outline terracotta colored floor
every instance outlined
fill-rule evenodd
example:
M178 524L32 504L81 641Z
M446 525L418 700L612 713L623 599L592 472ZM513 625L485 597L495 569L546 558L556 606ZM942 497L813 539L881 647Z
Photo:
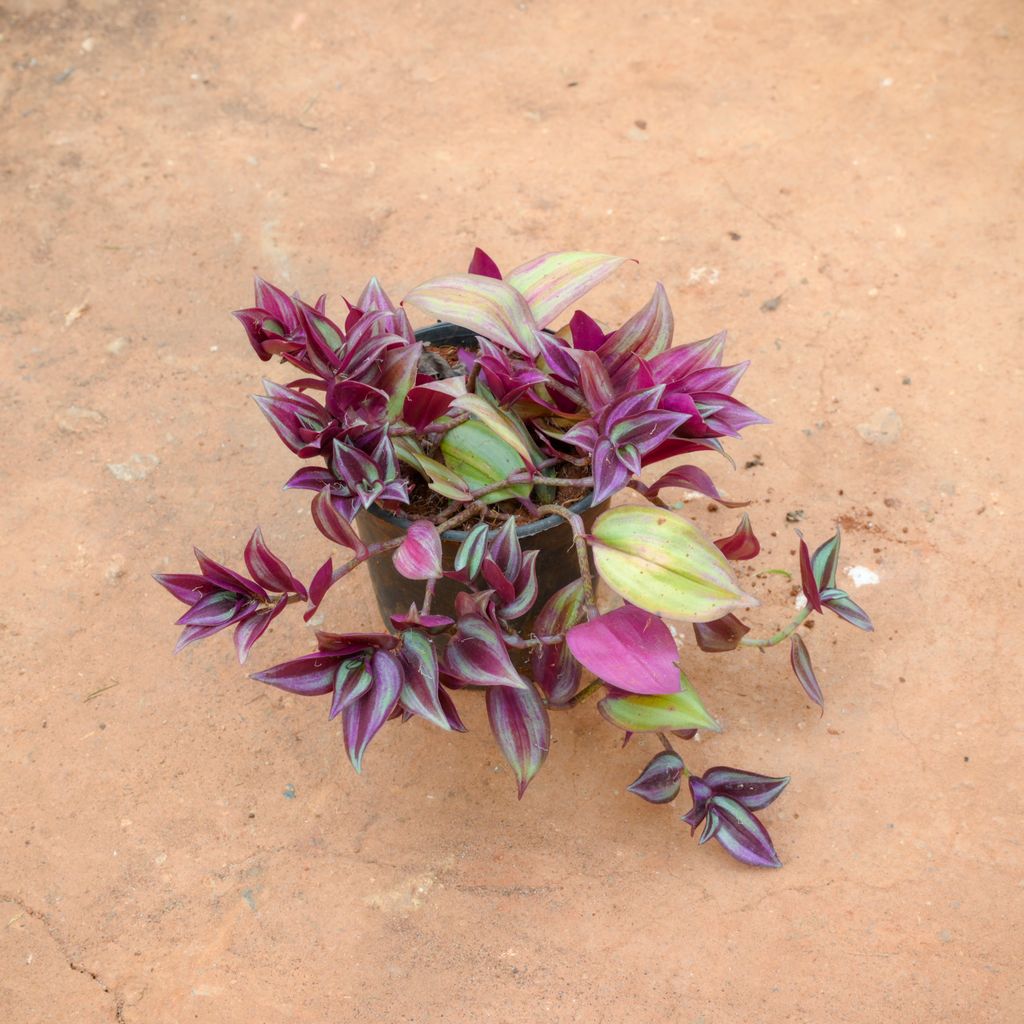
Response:
M0 1019L6 1024L424 1022L1009 1022L1024 1019L1020 606L1021 305L1024 13L1014 2L776 4L549 2L63 3L15 1L0 25L0 131L2 534L0 852ZM642 304L657 279L671 292L681 341L731 328L733 356L755 361L742 395L775 421L731 447L740 469L715 468L731 495L750 495L768 566L794 567L793 509L812 541L845 524L844 567L863 566L879 578L855 591L879 627L871 638L828 619L808 636L829 701L821 719L791 680L785 651L717 659L687 654L688 671L728 730L689 749L694 765L737 764L794 777L766 818L787 866L779 872L749 871L689 839L675 808L650 808L623 791L655 744L641 738L625 751L590 706L559 718L549 763L519 804L477 704L463 701L471 733L446 737L416 723L382 734L357 779L321 702L285 697L247 680L224 639L172 659L175 607L148 574L189 567L191 542L233 560L255 522L305 575L324 557L301 495L278 490L294 466L249 399L262 371L227 311L249 303L252 271L338 303L377 272L394 294L442 270L461 269L478 242L506 266L550 248L590 248L636 256L593 306L611 320ZM330 620L344 629L375 624L364 580L332 602ZM304 626L280 619L255 667L305 649ZM775 628L792 604L775 577L764 584L760 628ZM737 516L693 501L690 511L711 533L731 531Z

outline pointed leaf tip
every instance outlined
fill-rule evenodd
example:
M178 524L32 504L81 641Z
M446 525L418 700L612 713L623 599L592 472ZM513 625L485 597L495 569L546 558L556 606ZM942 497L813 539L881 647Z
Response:
M668 803L675 799L680 789L680 782L684 766L682 758L675 752L663 751L655 756L645 767L636 780L627 788L631 792L652 803Z
M813 668L808 650L803 640L798 634L794 633L791 638L791 663L793 670L805 693L817 705L823 709L824 705L824 697Z
M521 800L529 783L540 768L546 758L550 744L550 725L547 710L531 686L516 690L502 685L488 688L486 699L489 722L494 736L517 778L518 794Z

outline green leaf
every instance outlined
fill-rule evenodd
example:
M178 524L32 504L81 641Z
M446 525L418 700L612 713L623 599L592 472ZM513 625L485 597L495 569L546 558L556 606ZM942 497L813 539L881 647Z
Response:
M621 506L603 513L594 524L592 542L596 567L602 579L617 593L631 603L650 612L672 619L696 622L713 621L740 608L755 607L759 601L741 589L728 562L716 546L685 518L662 509L649 506Z
M471 420L447 432L440 446L446 465L474 490L504 480L511 474L525 470L526 466L520 454L482 422ZM526 482L494 492L481 499L488 504L496 503L514 496L528 497L532 486Z
M569 251L550 253L535 258L511 271L506 277L506 282L524 296L538 327L543 328L561 312L573 304L625 262L625 258L590 252Z
M616 694L605 697L598 704L598 710L607 721L616 726L630 732L668 731L678 729L702 729L718 732L721 727L705 708L700 698L685 676L681 673L681 689L678 693L658 695Z
M408 293L403 300L442 320L446 320L473 331L522 355L534 356L540 351L535 336L536 326L527 302L516 289L506 282L476 275L454 274L433 279L418 286Z
M466 394L454 399L451 408L460 409L486 425L494 434L519 453L527 468L533 469L542 458L521 420L513 413L500 409L479 394Z
M394 439L395 450L399 460L418 470L429 482L431 489L453 500L468 501L472 499L469 489L473 486L446 465L426 455L418 443L408 436L400 436Z

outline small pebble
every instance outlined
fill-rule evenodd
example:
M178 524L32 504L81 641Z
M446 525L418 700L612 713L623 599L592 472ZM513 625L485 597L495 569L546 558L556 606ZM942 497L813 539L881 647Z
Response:
M900 416L894 409L886 407L876 411L867 422L858 425L857 430L861 437L868 443L874 445L887 445L895 443L900 437L902 429L902 420Z
M107 468L116 479L126 482L140 481L148 477L159 464L157 455L133 453L124 464L108 464Z

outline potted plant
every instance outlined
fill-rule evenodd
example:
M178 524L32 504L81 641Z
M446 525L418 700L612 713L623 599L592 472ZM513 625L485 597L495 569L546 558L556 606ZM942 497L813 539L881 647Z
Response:
M872 629L867 615L836 584L839 531L812 553L801 537L799 567L805 604L790 624L768 639L754 639L736 613L758 604L741 586L730 563L757 556L760 547L745 513L733 535L712 541L662 498L672 488L696 491L731 509L703 468L677 464L647 484L640 479L644 467L690 453L724 453L722 439L765 420L733 395L748 364L723 365L725 334L673 348L673 313L660 283L644 308L611 331L577 307L583 297L625 261L597 253L565 252L540 256L505 274L478 248L467 271L419 284L396 307L374 278L339 321L328 318L324 297L310 305L257 278L254 307L236 312L260 360L278 358L299 372L287 385L267 380L258 404L285 446L306 462L284 486L312 491L311 517L321 534L348 554L329 557L306 583L297 578L256 529L244 550L246 576L196 552L200 572L155 577L187 607L177 650L232 626L240 662L288 605L304 605L308 622L331 588L368 561L386 633L316 632L317 648L251 677L294 694L325 697L330 719L340 716L345 749L357 772L372 739L390 720L419 716L442 730L465 731L453 695L482 690L493 734L516 776L520 798L548 754L551 714L594 698L599 714L625 735L656 733L663 747L628 789L653 804L672 801L685 777L694 803L683 820L748 865L779 866L771 838L755 814L778 796L789 780L721 766L693 774L676 748L698 731L720 728L684 674L672 622L692 624L698 649L711 654L789 642L792 668L808 696L820 705L823 698L798 627L809 614L830 611L861 629ZM416 333L406 314L407 303L441 322ZM599 578L616 598L600 609L595 588ZM634 499L610 508L609 499L629 489Z

